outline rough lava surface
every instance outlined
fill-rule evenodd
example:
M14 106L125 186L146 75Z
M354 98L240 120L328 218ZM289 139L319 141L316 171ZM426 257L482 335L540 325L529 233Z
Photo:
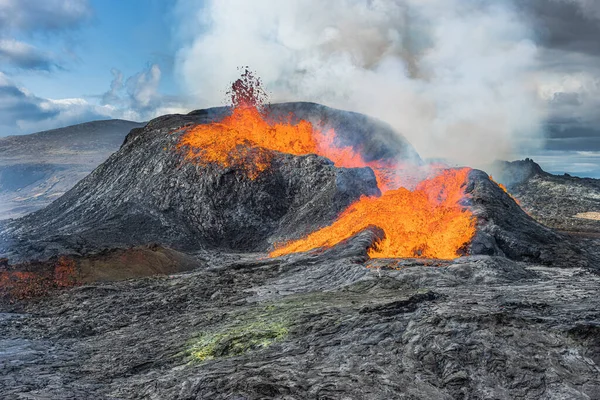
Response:
M189 399L475 399L600 399L600 322L599 276L600 239L575 237L552 230L533 219L481 171L470 172L464 203L476 216L478 231L471 245L471 255L450 261L419 259L368 259L367 250L383 233L377 226L368 228L333 248L269 259L264 252L277 238L299 236L314 223L328 223L343 206L362 194L376 193L375 179L370 169L341 169L321 157L277 155L272 173L252 182L231 170L198 170L195 165L184 165L173 150L180 127L216 119L226 110L215 109L153 119L145 128L133 130L119 151L63 197L44 210L2 226L2 252L12 260L47 257L66 252L84 258L88 278L101 273L94 269L118 268L118 260L126 260L125 272L114 279L88 279L84 285L32 300L0 304L0 398ZM359 116L306 102L272 106L282 112L304 113L352 128L358 126L369 134L368 152L390 152L389 141L403 141L381 124ZM128 280L144 265L134 254L144 254L162 275ZM416 156L407 143L396 156ZM173 274L180 262L187 272ZM160 245L138 246L156 240Z
M597 296L600 277L584 268L559 268L514 261L498 256L470 256L450 262L395 260L368 269L364 249L375 233L366 231L340 248L320 254L301 254L282 259L262 260L252 255L205 253L196 271L181 274L85 285L42 299L6 306L0 318L2 332L0 358L0 393L3 398L190 399L388 399L393 398L596 399L600 398L600 301Z
M537 220L550 227L559 230L584 234L600 234L600 179L586 178L580 178L566 174L562 175L554 175L546 172L531 159L518 161L496 163L495 168L498 172L498 178L520 202L522 207Z

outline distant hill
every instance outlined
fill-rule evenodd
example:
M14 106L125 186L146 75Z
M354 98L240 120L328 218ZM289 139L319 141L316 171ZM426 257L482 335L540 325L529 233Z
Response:
M15 218L44 207L68 190L117 150L131 129L145 125L144 123L122 120L101 120L25 135L4 137L0 139L0 219Z
M531 159L526 159L521 161L507 162L498 162L495 167L494 177L498 178L498 181L506 185L510 193L519 201L522 208L538 221L552 228L564 231L592 234L597 236L600 232L600 179L574 177L568 174L560 175L554 175L542 170L540 166Z

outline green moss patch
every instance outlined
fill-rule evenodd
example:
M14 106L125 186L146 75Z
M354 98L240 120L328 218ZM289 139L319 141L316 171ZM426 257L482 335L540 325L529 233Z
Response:
M258 321L245 326L234 326L218 332L207 332L203 333L196 339L192 343L189 349L189 354L194 361L204 361L213 359L240 355L252 350L260 349L269 347L272 343L282 340L288 335L288 328L282 323L269 323Z

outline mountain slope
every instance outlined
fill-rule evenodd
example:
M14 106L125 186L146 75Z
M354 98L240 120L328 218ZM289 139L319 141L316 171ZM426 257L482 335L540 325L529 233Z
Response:
M587 234L600 234L600 179L574 177L567 174L561 175L554 175L546 172L530 158L520 161L497 163L496 168L499 174L494 174L508 189L520 203L523 209L540 222L552 228L565 231Z
M248 177L240 169L215 166L200 166L185 159L185 152L176 147L186 127L218 120L230 112L227 107L194 111L187 115L168 115L151 120L144 128L133 129L119 150L66 194L46 208L0 227L0 253L14 260L51 257L60 253L83 254L113 247L145 244L153 242L188 251L216 247L248 251L265 251L275 242L299 237L332 222L341 211L362 195L379 194L373 170L366 168L339 168L326 158L311 154L298 156L272 151L273 160L270 168L255 179ZM360 145L367 157L397 157L419 163L420 158L409 143L387 125L360 114L337 110L313 103L285 103L270 105L269 116L273 118L293 116L335 129L338 138L344 142Z
M130 130L145 124L122 120L104 120L90 122L32 134L0 138L0 219L15 218L44 207L67 191L117 150Z

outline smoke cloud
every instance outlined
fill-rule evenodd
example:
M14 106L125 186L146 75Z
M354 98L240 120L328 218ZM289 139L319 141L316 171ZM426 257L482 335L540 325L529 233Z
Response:
M307 0L267 1L219 0L207 1L200 6L195 2L183 0L178 3L180 12L188 16L179 33L188 44L178 52L176 65L187 87L201 107L223 104L226 86L240 74L236 67L248 65L262 78L273 101L312 101L373 116L389 123L409 140L424 158L445 158L464 165L483 166L495 159L509 159L520 147L537 145L544 116L534 73L538 68L538 52L527 23L511 1L451 0L335 0L331 1Z

